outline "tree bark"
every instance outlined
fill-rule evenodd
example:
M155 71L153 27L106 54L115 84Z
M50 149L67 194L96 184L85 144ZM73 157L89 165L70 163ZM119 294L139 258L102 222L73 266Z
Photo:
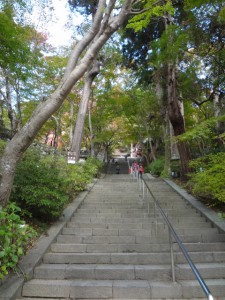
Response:
M93 24L90 30L86 35L75 47L71 55L64 75L58 87L54 93L48 97L46 101L41 102L35 110L30 118L27 122L15 135L6 147L0 163L1 176L0 181L0 205L4 206L7 204L11 191L17 164L24 152L30 145L45 122L58 110L76 82L83 76L98 54L99 51L106 42L121 26L128 18L131 12L132 6L136 1L130 0L124 0L118 13L113 14L113 8L115 8L116 0L111 0L108 2L105 0L99 0Z
M95 152L93 139L94 137L92 123L92 116L93 100L93 95L92 95L89 108L88 117L89 121L90 135L90 149L91 157L94 157L95 156ZM92 92L93 94L93 91Z
M72 121L74 117L74 105L73 101L69 101L70 105L70 123L69 138L69 149L67 150L71 149L73 136L73 126Z
M163 174L167 177L170 173L171 152L170 134L169 123L169 122L167 106L167 89L166 78L167 70L165 65L160 69L155 71L156 92L157 97L159 105L160 105L160 114L162 123L163 135L165 149L164 160L165 158Z
M12 106L11 92L10 81L8 76L6 74L5 78L6 84L6 103L8 112L8 116L10 120L11 128L11 136L12 136L16 133L18 125L18 124L15 112Z
M178 136L183 133L185 132L185 128L184 119L182 115L179 101L177 95L177 88L176 71L176 67L172 64L168 64L167 86L168 90L168 111L169 119L173 128L174 134L174 136ZM188 145L184 142L179 142L178 140L177 145L180 157L181 167L181 179L185 181L187 173L190 172L190 168L189 168L188 164L190 160L190 153Z
M95 77L98 75L100 69L100 65L98 61L96 60L93 65L91 69L88 73L85 80L82 98L80 104L76 122L72 144L71 151L75 152L75 160L78 161L80 157L80 153L82 142L84 128L86 115L89 101L91 93L91 87Z

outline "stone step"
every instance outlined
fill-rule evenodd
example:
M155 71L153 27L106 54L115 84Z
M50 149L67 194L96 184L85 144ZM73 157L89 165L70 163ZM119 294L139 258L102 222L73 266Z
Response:
M126 204L122 199L118 199L116 200L112 199L109 201L105 199L107 198L101 198L101 196L99 196L93 199L89 199L89 198L83 202L82 207L79 209L93 209L91 208L100 209L98 208L107 209L115 209L120 208L124 209L128 208L136 208L140 207L140 203L146 207L148 202L150 207L154 208L154 202L152 201L147 201L145 197L143 202L142 196L140 199L140 194L139 194L135 196L135 198L131 201L128 200L131 198L127 198ZM161 206L166 207L170 207L175 209L177 207L181 207L189 209L193 207L188 203L185 202L180 198L176 200L164 200L162 199L159 201Z
M109 213L94 212L90 213L82 212L78 212L73 216L76 218L98 218L100 217L101 218L102 216L106 218L145 218L154 217L154 211L150 211L150 213L139 211L141 212L132 212L126 211L128 212L120 213L119 212L113 213L115 212ZM189 215L193 217L193 215L199 216L197 215L199 214L195 211L191 212L191 213L184 210L180 210L168 209L164 209L164 212L170 216L178 216L180 217L185 216L187 217Z
M36 267L34 275L34 278L39 279L80 279L103 280L141 280L164 281L168 281L172 280L171 273L171 266L163 264L164 265L129 265L121 264L123 265L113 264L69 264L71 265L63 264L47 264Z
M83 222L88 223L86 222L99 223L152 223L156 219L152 216L153 217L139 218L123 218L103 217L105 216L99 217L92 217L94 218L88 217L83 217L75 216L71 218L72 223L73 222L79 222L77 223ZM183 223L187 224L195 222L197 222L200 220L205 221L206 219L197 215L188 217L189 216L183 216L183 217L173 215L175 216L168 216L168 217L172 224ZM157 215L157 219L156 220L162 222L162 220L163 220L161 216Z
M192 206L189 202L184 200L180 195L173 197L175 196L170 197L166 195L159 197L157 196L153 198L150 194L145 194L147 193L142 191L144 190L139 190L129 193L131 194L124 195L124 191L119 194L113 195L113 191L110 192L110 194L105 191L101 191L100 193L94 194L96 195L91 194L90 197L86 198L83 203L84 207L89 207L95 205L97 206L95 207L102 206L108 206L109 204L114 207L119 206L128 205L128 203L138 206L139 199L140 200L144 200L142 201L146 204L154 205L154 199L155 199L159 202L161 206L181 206L189 208L193 207ZM177 194L172 194L175 195Z
M139 206L141 202L145 205L148 203L151 206L155 205L154 204L154 200L149 197L149 195L144 194L144 199L142 193L143 192L132 192L133 196L127 195L129 196L125 196L123 195L116 197L119 199L115 199L115 197L111 195L106 195L106 191L105 193L104 191L94 197L91 195L83 201L82 207L85 209L86 208L98 207L107 208L128 207L129 209L129 204L131 205L130 208L134 207L134 208ZM158 198L160 205L165 206L171 206L175 208L177 206L181 206L189 208L193 207L189 204L189 203L185 201L179 196L176 198L169 198L164 196L164 198ZM139 200L143 200L143 201L139 201Z
M157 228L157 232L153 225L151 229L126 229L128 228L123 229L123 225L121 225L120 229L112 229L90 228L82 228L70 227L66 227L62 230L62 234L65 235L73 235L85 237L86 236L148 236L152 237L164 235L162 236L168 236L168 228L162 227L162 226ZM197 228L193 230L193 229L194 228L188 229L190 228L184 229L178 229L178 227L176 231L178 235L178 236L182 236L187 235L189 236L193 234L193 231L195 235L214 235L218 234L218 230L217 228L213 228L209 227L211 228Z
M170 281L166 282L160 281L134 280L56 280L34 279L24 283L22 294L23 297L40 297L86 299L91 298L100 299L111 298L134 299L134 298L143 299L177 298L178 299L186 298L203 297L205 296L198 282L199 281L181 281L177 283L174 283ZM225 279L215 280L206 280L206 283L214 296L217 297L223 297L225 294Z
M171 264L150 264L141 265L123 264L68 264L43 264L35 268L34 277L36 279L82 279L105 280L140 280L163 281L168 281L172 280ZM196 266L198 270L204 279L216 279L225 278L225 263L197 263ZM176 280L195 280L196 278L193 272L188 264L179 264L175 266L175 276Z
M211 278L216 279L225 278L225 263L203 263L202 264L196 263L196 266L203 279L209 279ZM176 265L176 276L177 280L195 280L195 276L190 268L191 267L187 264L180 264Z
M127 209L132 209L145 207L149 206L152 210L154 207L154 203L153 201L145 200L147 199L142 197L142 194L137 194L134 199L130 199L129 197L124 199L124 197L117 196L118 199L109 199L109 197L101 199L99 195L96 199L89 199L84 202L82 206L82 210L90 209L93 207L96 209ZM181 199L179 199L181 200L168 202L167 200L163 200L159 201L161 207L166 209L167 208L176 209L176 208L180 209L195 210L190 204L186 203Z
M119 205L114 205L110 202L108 205L105 203L97 203L93 204L92 202L89 204L85 203L76 211L79 212L85 212L89 213L96 212L103 212L101 213L107 212L123 212L129 210L130 212L143 211L146 209L147 205L146 203L141 203L138 205L137 201L140 201L136 199L136 203L132 205L124 205L126 204L122 203ZM160 203L163 207L164 210L164 208L177 209L181 209L181 208L185 209L189 209L193 211L195 209L189 204L187 204L183 202L173 202L175 203L164 202L163 205ZM149 207L154 210L154 204L150 202Z
M166 251L147 253L100 253L63 253L65 252L57 253L49 252L44 255L43 262L47 264L66 264L64 263L73 264L124 264L170 264L171 260L169 249L169 247L166 249L162 249ZM194 263L223 263L225 260L225 251L211 251L199 252L189 252L189 254ZM176 264L185 264L186 260L183 253L179 252L174 252L174 259Z
M203 293L201 288L197 281L193 280L190 280L186 281L180 281L181 287L182 285L183 297L186 298L191 297L189 298L198 297L202 297ZM225 279L214 279L216 280L210 279L206 279L205 282L211 292L211 294L215 297L224 297L225 293Z
M137 193L135 192L134 191L133 196L129 195L124 195L121 193L119 193L112 195L113 191L109 194L106 193L106 191L100 191L102 192L93 197L93 195L84 200L84 205L87 204L98 204L96 203L103 204L109 204L115 206L122 204L127 204L125 205L132 204L138 206L137 201L140 197L141 193Z
M101 202L102 203L97 203L97 202L93 204L92 200L90 203L88 203L84 202L80 208L78 209L83 210L89 209L87 210L98 209L116 209L120 210L120 208L124 210L125 209L146 209L147 205L141 201L137 200L133 203L126 203L128 204L123 203L119 204L115 204L115 205L110 202L109 203L105 203Z
M119 229L123 226L123 229L148 229L150 230L154 229L155 231L155 223L153 220L152 222L147 224L139 223L124 223L120 224L116 223L92 223L68 222L67 225L68 228L87 228L112 229ZM209 222L201 221L193 223L189 223L188 226L189 229L194 228L211 228L212 226L213 225ZM180 229L185 229L187 228L187 224L185 224L178 222L174 228L175 230ZM158 220L157 225L157 229L163 228L167 228L167 227L163 221L159 222Z
M16 300L46 300L46 298L38 297L39 298L33 297L26 297L22 298L16 298ZM200 297L202 298L182 298L182 300L208 300L204 297L205 298ZM107 298L107 300L121 300L121 298ZM98 300L101 298L86 298L86 300ZM216 300L225 300L225 297L217 297ZM166 300L179 300L181 299L174 299L176 298L170 299L172 298L166 298ZM47 298L47 300L55 300L57 299L56 298ZM57 298L58 299L63 300L68 300L68 298ZM139 300L139 298L131 298L133 299L128 299L131 300ZM165 299L160 298L162 299L157 299L158 300L165 300ZM80 298L76 298L76 300L80 300ZM150 300L148 299L141 299L144 300ZM150 299L152 300L156 300L156 299Z
M68 234L61 235L57 238L65 243L74 244L81 240L83 244L108 244L112 245L117 244L155 244L164 241L164 242L169 241L168 233L157 235L159 236L141 235L137 236L131 235L109 236L105 235L99 236L86 235L86 236L77 237L68 233ZM225 234L218 234L214 233L210 234L204 233L205 234L201 234L180 235L180 239L185 243L190 242L225 242ZM66 228L62 231L69 231L71 228Z

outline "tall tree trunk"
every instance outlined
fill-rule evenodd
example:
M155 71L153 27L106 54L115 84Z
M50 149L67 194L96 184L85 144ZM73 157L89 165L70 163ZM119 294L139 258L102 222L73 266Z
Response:
M222 103L223 95L222 95L218 92L214 91L213 94L213 103L214 113L214 117L217 118L221 117L223 113L223 107ZM224 122L217 120L216 125L216 129L215 127L217 134L218 138L215 141L217 145L218 149L219 148L224 146L224 140L219 137L221 133L223 133L225 129Z
M103 160L104 162L108 162L110 158L109 149L110 151L111 142L108 142L104 143L104 155Z
M164 158L165 158L164 168L163 172L165 176L169 176L171 172L171 150L170 133L170 127L168 115L168 112L166 112L164 121L163 122L163 133L165 148L165 154Z
M70 123L69 138L69 149L71 149L73 136L73 123L72 121L74 117L74 105L73 101L69 101L70 105Z
M75 152L75 160L78 161L80 156L80 153L82 142L84 128L86 115L89 101L91 93L91 87L95 77L98 75L100 69L100 65L98 61L96 60L93 65L91 69L88 73L85 79L85 81L82 98L80 104L75 127L73 140L72 143L71 151Z
M168 88L168 111L169 119L173 128L174 134L175 137L180 135L184 133L185 131L184 119L182 114L180 104L177 95L177 90L176 71L176 67L172 64L168 64L167 86ZM190 170L189 166L188 165L190 158L190 152L187 143L178 141L177 144L178 149L180 157L181 167L181 178L182 180L186 180L186 175Z
M90 136L90 147L91 157L94 157L95 155L94 145L93 140L94 137L92 125L92 116L93 100L93 90L92 93L89 109L88 115L89 119Z
M219 93L214 92L213 95L213 99L214 115L217 119L221 114L220 102L219 99L220 101L219 97ZM218 124L217 125L218 127Z
M19 80L15 82L15 87L14 87L16 94L17 111L17 116L18 114L17 120L18 124L18 128L19 130L22 126L22 120L21 105L20 89L20 87Z
M1 173L0 176L0 205L4 206L7 204L11 191L17 164L24 152L30 145L45 122L58 110L69 93L77 81L83 76L98 54L101 48L112 35L115 32L119 29L124 22L128 19L132 9L132 4L135 4L135 1L128 0L124 0L116 14L112 14L116 4L116 0L105 1L107 0L99 0L93 24L90 30L79 43L76 44L69 59L65 73L56 90L46 101L41 102L35 110L30 118L24 126L15 135L8 144L1 159L0 166Z
M170 134L169 121L167 107L167 92L166 87L167 87L165 78L166 78L167 71L165 66L164 66L160 69L155 71L155 75L156 89L156 93L158 101L160 108L160 112L162 124L163 133L163 137L165 148L165 152L164 157L165 161L164 166L164 171L163 171L165 176L169 176L170 172L171 153Z
M176 62L173 58L168 60L167 65L167 102L168 116L173 129L174 135L175 137L185 132L185 127L184 120L183 116L181 112L181 106L177 94L178 89L177 84L177 80L176 73L177 71ZM190 160L190 152L187 143L178 141L177 146L180 158L181 166L181 180L187 181L185 180L187 179L186 175L190 170L188 165ZM172 25L173 21L172 17L169 13L165 13L165 28L167 32L168 26ZM172 33L168 40L172 43L174 43Z

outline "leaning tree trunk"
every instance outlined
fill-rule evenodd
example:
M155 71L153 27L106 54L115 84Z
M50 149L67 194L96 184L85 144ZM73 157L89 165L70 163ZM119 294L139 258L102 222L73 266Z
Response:
M1 159L0 166L1 173L0 176L0 205L4 207L7 203L10 196L14 177L18 161L20 160L23 154L33 141L39 131L44 124L61 106L63 102L75 84L85 73L93 62L102 47L111 36L115 32L119 29L124 22L128 19L132 9L132 4L135 4L135 1L125 0L120 7L118 13L114 14L113 10L116 4L116 0L105 1L107 0L99 0L97 9L95 14L95 18L91 28L80 42L76 44L74 49L71 54L65 73L56 90L46 101L40 103L33 113L31 117L23 127L16 134L8 144Z
M174 136L179 136L179 135L184 133L185 131L185 127L183 115L182 116L179 100L177 96L177 92L176 71L176 67L172 64L168 64L168 73L167 77L168 81L167 80L168 96L168 111L169 119L173 128L174 134ZM186 176L187 174L190 170L189 166L188 166L190 158L190 153L188 145L184 142L177 141L177 145L180 157L181 167L181 178L182 180L186 180Z
M83 92L82 98L80 104L78 113L76 123L73 140L72 143L71 151L73 151L75 156L75 160L78 161L80 157L80 152L82 143L84 128L88 104L90 98L91 92L91 87L95 77L98 75L100 69L100 65L98 61L96 60L93 65L91 69L88 73L86 77Z

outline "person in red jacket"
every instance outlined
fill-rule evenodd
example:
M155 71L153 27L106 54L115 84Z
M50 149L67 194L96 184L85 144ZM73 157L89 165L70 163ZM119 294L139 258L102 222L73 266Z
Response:
M133 172L136 178L136 174L138 173L138 165L136 161L134 161L132 165L132 174Z
M141 178L142 180L142 175L144 172L144 166L143 168L142 164L140 164L138 170L138 178Z

